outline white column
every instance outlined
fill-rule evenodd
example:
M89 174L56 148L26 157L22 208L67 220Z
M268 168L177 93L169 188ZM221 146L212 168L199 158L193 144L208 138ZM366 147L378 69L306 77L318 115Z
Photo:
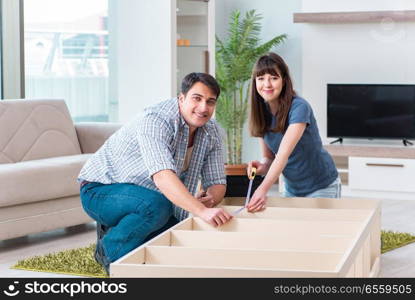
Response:
M118 121L124 123L129 121L137 115L143 112L143 108L176 95L176 0L110 0L109 11L110 57L109 63L110 73L110 98L118 98Z
M209 73L214 76L215 76L215 51L216 53L215 44L215 37L216 33L215 20L215 0L210 0L208 4L208 42L209 62Z
M23 22L22 18L23 14L23 2L14 0L3 0L1 5L2 13L2 70L0 80L3 79L3 99L16 99L24 97L24 76L23 33Z

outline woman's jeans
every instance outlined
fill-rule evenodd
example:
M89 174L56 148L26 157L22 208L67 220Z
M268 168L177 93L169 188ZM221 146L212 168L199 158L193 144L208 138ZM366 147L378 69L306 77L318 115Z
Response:
M341 196L341 182L340 177L337 177L330 185L325 188L320 189L304 196L302 197L317 198L340 198ZM284 188L283 195L285 197L299 197L289 192Z
M81 188L80 195L83 207L87 214L99 223L104 225L108 229L102 239L96 242L101 243L104 253L105 266L116 260L158 234L172 226L178 222L173 216L173 205L165 196L160 193L137 185L124 183L108 184L104 184L92 182L85 185Z

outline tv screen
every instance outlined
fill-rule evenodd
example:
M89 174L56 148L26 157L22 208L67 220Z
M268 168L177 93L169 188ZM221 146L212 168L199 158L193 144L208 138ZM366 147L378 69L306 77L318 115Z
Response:
M415 85L370 84L327 84L327 136L339 138L345 137L366 138L401 139L411 139L415 138Z

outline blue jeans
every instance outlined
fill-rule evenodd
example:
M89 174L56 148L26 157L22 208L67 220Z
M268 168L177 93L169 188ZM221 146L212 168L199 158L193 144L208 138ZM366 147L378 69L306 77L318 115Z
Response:
M108 184L104 184L92 182L85 185L81 188L80 195L83 207L87 214L99 223L109 228L108 229L100 242L103 249L106 265L116 260L150 239L178 222L173 216L173 205L165 196L160 193L137 185L124 183Z
M341 196L341 182L340 177L337 177L330 185L325 188L320 189L304 196L302 197L317 198L340 198ZM291 193L284 188L283 195L285 197L299 197Z

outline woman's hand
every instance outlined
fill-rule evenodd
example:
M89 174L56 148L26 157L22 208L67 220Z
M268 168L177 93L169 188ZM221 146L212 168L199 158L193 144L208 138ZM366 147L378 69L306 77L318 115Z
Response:
M248 213L249 212L256 212L264 210L266 208L267 196L267 192L269 192L260 186L259 186L254 193L249 202L247 206Z
M251 174L253 166L254 167L257 169L256 174L261 175L265 175L268 171L269 167L270 166L259 161L255 160L248 163L247 171L248 177L250 173Z

